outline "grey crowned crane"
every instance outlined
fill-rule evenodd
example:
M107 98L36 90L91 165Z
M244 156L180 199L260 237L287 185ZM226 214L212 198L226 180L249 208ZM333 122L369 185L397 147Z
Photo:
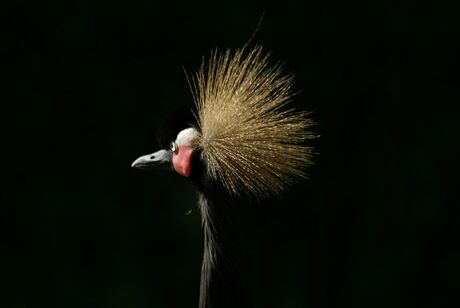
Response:
M195 183L199 193L198 201L204 235L204 250L201 275L199 308L251 307L250 302L241 285L239 270L239 201L246 198L261 199L280 194L288 185L305 176L305 168L311 165L312 148L305 145L305 141L314 137L310 130L312 123L307 112L297 112L286 107L292 97L293 75L283 75L280 64L271 65L267 54L259 46L252 49L245 47L236 51L212 52L208 63L203 63L199 71L190 80L196 108L194 121L186 122L169 146L154 153L142 156L133 162L132 167L146 169L166 166Z

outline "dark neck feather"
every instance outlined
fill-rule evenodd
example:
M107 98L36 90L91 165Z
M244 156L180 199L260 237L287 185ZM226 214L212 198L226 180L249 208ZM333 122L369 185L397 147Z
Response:
M201 276L200 295L200 308L219 308L235 307L243 308L251 306L245 295L241 284L239 271L240 237L240 217L239 204L234 204L227 195L214 189L207 190L200 192L199 199L199 206L202 217L202 223L204 234L204 251Z

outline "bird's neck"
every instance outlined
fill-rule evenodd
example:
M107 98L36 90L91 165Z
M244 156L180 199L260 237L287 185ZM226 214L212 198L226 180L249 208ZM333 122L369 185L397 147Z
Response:
M204 251L201 276L200 295L200 308L204 308L249 307L249 303L244 294L240 279L239 269L240 239L240 218L238 204L233 204L229 198L222 197L222 195L214 191L211 193L201 192L199 198L199 205L202 217L202 221L204 236Z

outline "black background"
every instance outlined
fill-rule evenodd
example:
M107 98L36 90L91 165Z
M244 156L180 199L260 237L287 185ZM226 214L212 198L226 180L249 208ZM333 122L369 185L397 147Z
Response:
M264 18L253 40L273 52L273 59L285 62L286 71L296 73L296 90L301 91L293 103L299 110L312 110L320 138L311 143L319 153L309 173L310 179L293 186L282 198L247 208L244 236L244 278L257 307L449 307L458 304L459 281L458 213L456 164L459 158L458 65L458 2L425 6L414 1L285 1L271 4L239 2L210 3L135 1L37 1L2 4L2 101L3 187L0 220L1 236L0 307L197 307L202 247L200 219L196 209L196 194L192 183L170 172L140 172L129 168L134 158L157 150L155 131L162 119L178 106L192 102L183 70L195 71L212 48L239 48L251 37L264 11Z

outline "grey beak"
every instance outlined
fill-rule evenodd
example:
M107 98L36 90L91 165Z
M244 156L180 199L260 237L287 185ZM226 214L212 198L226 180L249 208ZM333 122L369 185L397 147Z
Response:
M172 159L172 151L163 149L151 154L145 155L140 157L133 162L131 166L138 169L150 169L170 167Z

